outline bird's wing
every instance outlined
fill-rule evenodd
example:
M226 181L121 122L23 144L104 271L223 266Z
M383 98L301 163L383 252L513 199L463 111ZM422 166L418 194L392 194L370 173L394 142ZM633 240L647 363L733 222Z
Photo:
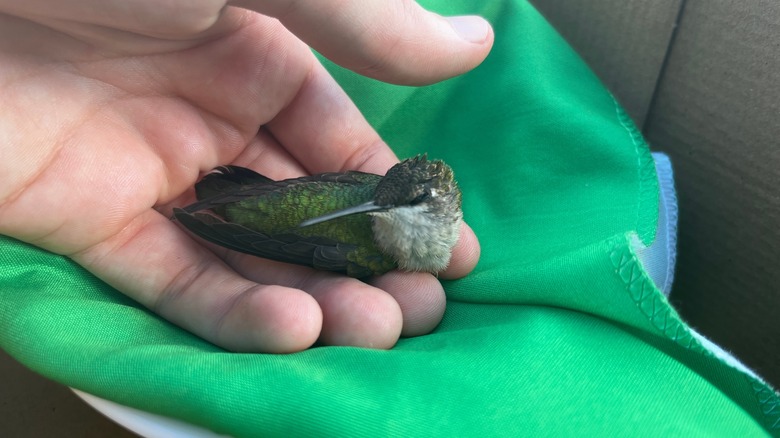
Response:
M250 169L237 166L221 166L205 176L195 185L198 201L185 207L186 211L192 213L198 211L205 210L240 201L252 197L259 197L283 187L289 190L298 184L304 184L312 182L346 184L377 183L381 176L357 171L352 171L344 173L325 173L279 181L275 181Z
M182 225L203 239L232 250L264 258L312 267L317 269L345 273L354 277L364 277L372 274L371 270L356 264L349 260L349 254L357 249L356 245L342 243L328 238L303 236L292 234L269 235L255 231L238 224L227 222L213 215L205 213L194 213L176 208L173 215Z

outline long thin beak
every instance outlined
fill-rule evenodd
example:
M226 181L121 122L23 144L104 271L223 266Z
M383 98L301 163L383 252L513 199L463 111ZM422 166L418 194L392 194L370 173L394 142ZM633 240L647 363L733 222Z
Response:
M362 213L384 211L388 209L387 207L377 206L373 200L365 203L335 211L324 215L303 221L298 226L299 228L306 227L341 217Z

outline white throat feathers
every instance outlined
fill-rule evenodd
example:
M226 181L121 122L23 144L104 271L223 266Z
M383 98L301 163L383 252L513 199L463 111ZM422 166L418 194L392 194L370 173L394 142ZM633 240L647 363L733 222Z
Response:
M438 272L445 269L449 264L452 249L459 237L462 218L462 213L449 217L432 212L429 205L422 204L410 206L401 206L382 212L371 213L374 238L377 245L382 251L394 258L401 270L414 271Z

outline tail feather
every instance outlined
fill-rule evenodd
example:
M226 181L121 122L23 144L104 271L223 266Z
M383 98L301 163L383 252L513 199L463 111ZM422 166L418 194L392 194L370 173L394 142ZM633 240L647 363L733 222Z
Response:
M221 166L216 168L195 185L196 192L198 200L206 199L224 193L228 193L237 189L242 186L253 184L269 183L274 181L250 169L237 166Z

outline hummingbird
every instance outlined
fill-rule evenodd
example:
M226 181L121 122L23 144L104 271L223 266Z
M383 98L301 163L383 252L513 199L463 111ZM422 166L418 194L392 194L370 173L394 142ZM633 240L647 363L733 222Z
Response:
M190 231L203 239L232 250L278 261L309 266L316 269L339 272L357 278L379 275L394 269L437 273L448 266L453 248L458 239L462 220L462 195L450 166L440 160L428 160L426 155L419 155L400 162L388 170L385 176L357 171L332 172L275 181L249 169L237 166L220 166L205 176L195 186L198 201L183 208L174 208L174 218Z

